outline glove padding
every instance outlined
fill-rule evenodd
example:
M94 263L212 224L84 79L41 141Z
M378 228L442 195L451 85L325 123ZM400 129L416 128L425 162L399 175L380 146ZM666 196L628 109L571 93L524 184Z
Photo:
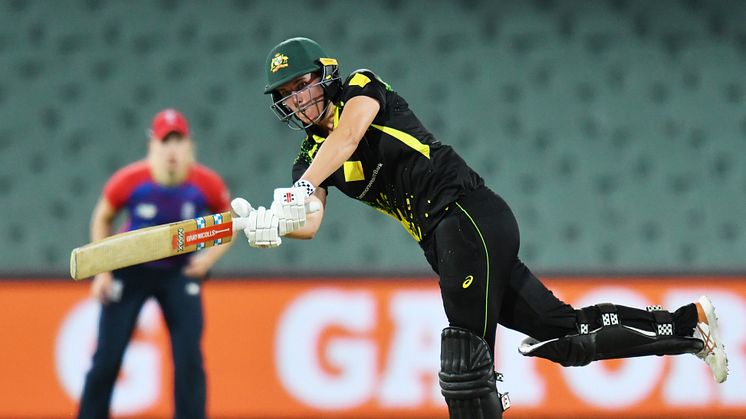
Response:
M270 208L278 216L279 235L283 236L299 229L305 225L307 208L306 202L307 192L304 188L295 187L289 188L275 188L273 202Z
M264 248L271 248L280 246L282 241L278 233L279 232L278 225L279 219L273 210L262 207L255 209L243 198L235 198L231 203L232 210L240 217L233 218L234 230L242 230L246 236L251 247Z

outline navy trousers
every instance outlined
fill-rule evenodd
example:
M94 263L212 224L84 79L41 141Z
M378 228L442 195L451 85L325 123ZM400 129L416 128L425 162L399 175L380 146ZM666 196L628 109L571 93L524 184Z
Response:
M90 369L87 374L80 402L79 418L108 418L113 388L119 372L125 350L132 335L139 312L148 298L155 297L161 308L170 334L174 372L174 417L178 419L187 418L204 418L206 414L206 382L201 349L201 339L203 328L203 316L200 280L184 276L180 269L162 269L139 266L113 272L115 279L122 282L121 299L103 305L99 321L97 345Z

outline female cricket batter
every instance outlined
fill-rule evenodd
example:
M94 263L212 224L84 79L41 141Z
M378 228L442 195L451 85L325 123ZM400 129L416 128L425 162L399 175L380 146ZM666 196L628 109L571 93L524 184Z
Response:
M289 127L306 132L292 171L294 187L277 189L271 207L255 210L240 197L232 203L235 212L244 218L249 244L256 247L276 247L282 242L280 236L303 239L312 239L321 224L327 191L330 186L397 219L419 244L431 266L439 276L443 305L450 324L442 333L440 384L452 418L499 418L510 401L497 392L493 358L496 327L498 323L528 335L520 347L521 354L546 358L566 366L583 366L595 360L638 356L693 353L707 362L718 383L727 379L726 357L718 337L717 320L711 302L706 296L671 313L654 306L644 310L607 303L576 309L555 297L518 258L519 230L513 214L507 203L485 185L482 178L450 147L437 140L426 130L405 101L391 86L369 70L355 70L342 82L336 60L327 56L316 42L306 38L291 38L277 45L269 54L266 63L268 82L264 93L272 96L272 109ZM321 210L306 216L303 205L305 198L320 203Z
M201 342L203 323L201 296L201 284L212 265L229 249L229 245L210 247L200 252L173 257L111 272L96 275L92 283L92 295L102 303L96 351L86 379L80 403L79 418L104 418L109 416L109 405L124 353L142 306L149 297L154 297L161 307L171 338L174 369L174 418L205 418L206 382L202 361ZM225 211L229 200L228 190L219 175L194 161L193 146L189 134L188 122L182 114L171 108L157 113L152 122L147 158L122 168L110 178L94 211L91 224L91 241L102 239L111 234L113 220L120 210L126 210L128 218L123 230L132 230Z

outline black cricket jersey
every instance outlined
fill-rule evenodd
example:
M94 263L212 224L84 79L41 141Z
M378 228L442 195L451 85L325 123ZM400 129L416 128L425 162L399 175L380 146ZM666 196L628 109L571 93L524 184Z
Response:
M409 107L407 102L386 83L369 70L358 70L349 75L343 85L335 116L335 127L340 113L344 113L344 104L353 97L363 95L377 100L380 104L380 109L352 156L334 173L319 186L328 190L328 186L334 186L347 196L363 202L397 219L415 240L419 242L428 235L444 216L450 204L484 184L483 179L467 165L463 159L449 146L441 143L425 128ZM294 164L292 174L293 182L297 181L308 168L325 138L325 133L315 126L306 130L306 136Z

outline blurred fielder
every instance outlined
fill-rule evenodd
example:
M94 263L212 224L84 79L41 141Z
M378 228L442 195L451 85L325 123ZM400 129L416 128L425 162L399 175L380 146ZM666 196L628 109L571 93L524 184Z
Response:
M229 244L211 247L200 252L183 255L96 275L92 283L92 295L102 303L96 351L86 377L78 418L108 418L111 398L124 353L143 305L148 298L154 297L161 307L171 338L174 369L174 418L205 418L206 383L202 360L201 341L203 326L201 283L212 266L230 248ZM126 210L128 218L124 230L132 230L223 211L228 208L229 195L223 181L215 172L195 162L187 121L182 114L172 109L164 109L153 118L147 158L122 168L110 178L94 211L91 224L91 241L103 239L111 234L113 220L119 211Z
M501 376L494 371L494 343L497 323L529 335L518 348L523 355L542 357L566 366L583 366L595 360L653 355L695 354L708 364L717 383L727 378L727 361L718 333L717 319L711 301L705 296L672 312L653 306L646 310L605 303L577 309L556 298L518 258L519 230L513 214L504 200L485 186L482 178L472 170L452 148L432 137L403 99L391 86L369 70L358 70L341 80L337 61L325 54L317 43L307 38L291 38L277 45L268 55L265 69L269 80L264 93L272 96L271 108L284 123L306 134L292 169L293 188L276 188L271 206L253 209L245 199L237 198L231 204L252 247L278 247L283 237L312 239L322 223L328 187L334 186L345 194L397 219L419 244L431 266L439 276L443 304L450 326L442 331L440 384L452 418L499 418L509 406L509 399L495 388ZM322 210L307 215L303 208L306 201L321 203Z

